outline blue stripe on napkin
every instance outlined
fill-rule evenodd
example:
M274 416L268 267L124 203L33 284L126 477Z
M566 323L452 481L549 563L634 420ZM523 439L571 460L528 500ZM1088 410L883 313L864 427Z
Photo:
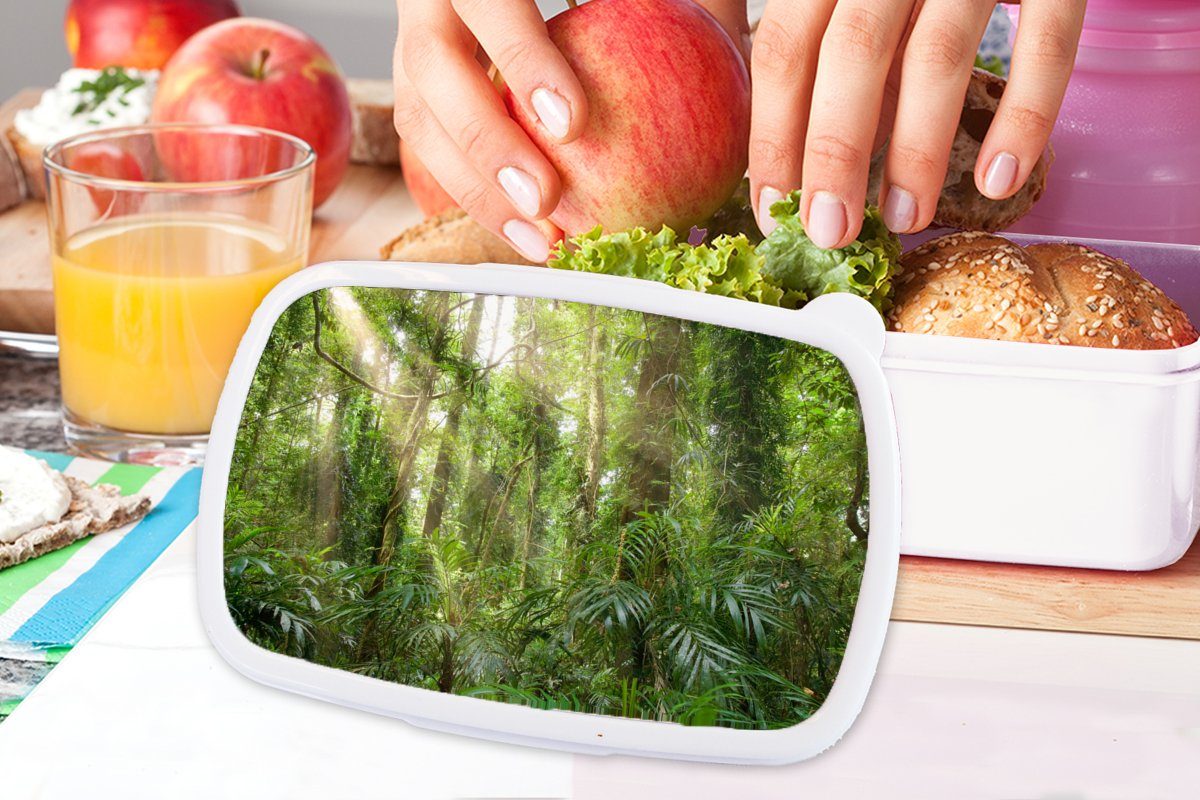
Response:
M198 513L197 499L202 471L197 468L188 471L177 480L160 503L115 546L101 557L93 567L53 597L15 632L10 641L38 645L75 643L123 592L175 539Z

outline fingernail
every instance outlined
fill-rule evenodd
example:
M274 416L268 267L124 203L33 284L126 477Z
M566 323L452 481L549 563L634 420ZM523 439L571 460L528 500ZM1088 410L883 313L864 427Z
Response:
M782 192L772 187L767 186L760 189L757 214L757 220L760 230L764 236L769 236L779 223L770 214L771 206L783 198Z
M571 111L569 105L562 96L550 89L540 88L533 91L531 95L531 102L538 117L545 128L555 137L559 139L565 138L569 132L571 120Z
M504 223L502 227L503 234L517 251L529 261L537 263L544 263L549 255L549 245L546 238L536 226L524 220L514 219Z
M882 211L883 220L890 231L899 233L910 231L916 223L917 209L916 201L913 195L905 189L893 185L888 190Z
M994 156L986 171L984 181L984 194L993 199L999 199L1007 195L1013 187L1016 181L1019 163L1015 156L1007 152L1002 152Z
M538 184L528 173L514 167L503 167L497 174L498 181L510 200L522 214L532 218L537 216L541 203L540 190Z
M826 191L819 191L813 194L809 209L806 231L811 241L819 247L825 249L833 248L840 242L847 230L847 217L844 203L835 195Z

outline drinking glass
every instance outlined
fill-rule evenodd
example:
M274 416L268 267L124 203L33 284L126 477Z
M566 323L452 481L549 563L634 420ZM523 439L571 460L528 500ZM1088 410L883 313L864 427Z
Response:
M65 437L72 451L111 460L159 464L201 463L218 398L236 347L262 297L277 283L306 263L310 232L315 154L308 144L290 135L246 126L189 124L116 128L73 136L49 147L44 155Z

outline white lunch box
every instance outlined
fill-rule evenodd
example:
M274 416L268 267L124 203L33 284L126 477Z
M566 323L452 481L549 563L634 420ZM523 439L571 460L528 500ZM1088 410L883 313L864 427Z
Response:
M1191 546L1197 527L1197 464L1200 459L1200 342L1174 350L1130 351L980 340L888 332L882 364L893 396L901 454L902 504L902 554L1120 570L1148 570L1170 565ZM1124 260L1161 288L1195 320L1200 320L1200 247L1072 239ZM1063 240L1059 237L1011 235L1018 244Z

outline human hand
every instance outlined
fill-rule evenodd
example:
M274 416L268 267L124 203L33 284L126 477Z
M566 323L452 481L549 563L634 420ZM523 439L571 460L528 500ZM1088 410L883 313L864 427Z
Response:
M580 136L587 124L587 97L569 65L548 36L546 26L533 0L397 0L400 26L394 58L395 122L398 132L438 182L467 213L534 263L547 260L552 236L559 232L544 219L557 208L562 182L553 167L517 123L510 118L488 72L488 64L494 64L517 99L555 139L566 143ZM705 0L702 4L719 20L745 54L750 49L745 0Z
M776 226L768 212L771 204L794 188L802 188L801 216L810 239L823 248L847 246L860 232L871 154L890 133L880 199L884 220L893 233L906 233L927 228L934 216L977 47L996 0L859 0L769 0L756 35L752 55L753 96L749 166L756 216L765 234ZM992 199L1008 198L1022 186L1047 143L1071 73L1082 24L1085 0L1024 0L1008 86L981 149L974 175L979 192Z

